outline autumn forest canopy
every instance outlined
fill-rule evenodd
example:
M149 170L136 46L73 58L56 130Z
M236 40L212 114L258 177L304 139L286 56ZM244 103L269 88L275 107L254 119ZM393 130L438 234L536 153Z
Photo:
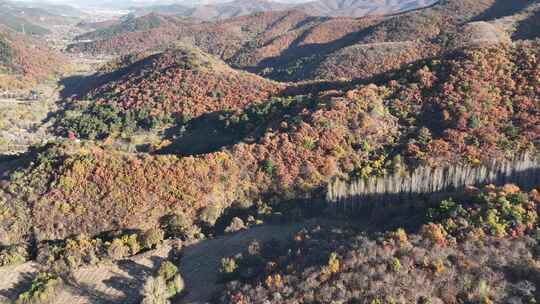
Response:
M540 223L540 2L527 0L355 1L322 0L296 3L265 1L155 1L152 5L135 1L57 4L0 0L0 257L0 294L0 303L95 303L344 303L381 304L400 303L536 303L540 298Z

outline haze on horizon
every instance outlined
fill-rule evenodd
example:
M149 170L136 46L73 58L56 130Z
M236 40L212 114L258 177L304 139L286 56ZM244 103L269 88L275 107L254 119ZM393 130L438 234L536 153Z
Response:
M128 4L144 6L148 5L167 4L201 5L217 3L225 3L234 1L232 0L122 0L118 1L100 0L47 0L11 0L17 2L40 3L63 4L77 6L98 6L103 3L111 3ZM314 0L268 0L273 2L292 3L290 4L310 2Z

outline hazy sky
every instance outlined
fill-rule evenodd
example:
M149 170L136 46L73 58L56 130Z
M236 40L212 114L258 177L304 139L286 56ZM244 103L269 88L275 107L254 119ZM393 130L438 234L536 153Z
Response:
M182 3L192 3L190 4L199 3L203 4L208 3L212 3L229 2L234 0L115 0L117 1L111 0L108 2L129 2L137 4L151 4ZM57 3L79 5L83 5L85 4L90 5L94 4L98 2L104 2L106 1L86 0L48 0L44 1L40 0L11 0L15 1L45 3ZM271 1L282 2L295 3L299 3L311 1L312 0L269 0Z

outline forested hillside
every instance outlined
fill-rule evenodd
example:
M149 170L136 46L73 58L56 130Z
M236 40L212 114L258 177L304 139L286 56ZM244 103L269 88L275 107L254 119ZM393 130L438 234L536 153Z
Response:
M43 81L61 72L63 68L63 56L50 49L37 40L15 32L5 27L0 26L0 90L9 90L23 88L29 88L38 81Z
M373 1L349 0L301 4L317 11L372 15L363 18L314 16L301 10L266 11L267 2L231 3L211 3L217 15L236 15L222 20L200 21L170 12L141 15L88 9L94 19L64 27L50 27L61 37L55 46L66 47L64 56L50 50L44 41L0 25L0 92L8 97L0 99L9 128L0 131L15 142L26 133L36 136L26 149L0 158L0 297L19 304L64 303L235 303L488 304L492 303L531 304L539 301L538 225L540 166L540 74L539 1L517 0ZM44 84L52 96L46 100L17 100L10 92L19 88L32 89ZM132 10L141 12L178 7L164 5ZM73 67L63 79L56 79L68 65ZM389 14L375 14L381 4ZM265 11L244 15L245 9Z
M81 35L76 38L79 40L87 40L108 39L121 36L127 33L134 32L147 32L156 28L162 28L173 27L178 23L177 19L161 15L149 14L138 18L129 15L123 22L104 27ZM98 24L97 27L103 27Z
M175 15L188 18L192 18L198 20L216 20L242 16L256 13L274 11L281 11L293 7L293 5L281 2L277 2L265 0L236 0L219 3L213 3L192 7L179 4L146 7L135 10L135 14L141 16L150 13L155 13L171 15Z
M413 10L422 9L430 6L437 2L436 0L403 0L381 1L352 0L350 1L321 0L315 1L298 1L305 3L300 3L266 0L237 0L202 4L195 7L182 3L144 7L136 9L134 13L139 16L151 13L155 13L171 15L175 15L203 20L209 20L224 19L246 15L261 12L294 10L299 11L311 16L323 16L327 17L331 16L352 17L379 16L391 15Z
M85 83L86 87L81 94L82 99L92 100L93 102L74 111L62 120L62 129L81 137L107 136L119 131L141 128L151 129L159 124L171 122L176 118L187 120L206 114L219 111L242 109L254 101L264 100L278 93L284 86L251 74L234 70L219 60L194 48L183 46L178 46L162 53L154 54L143 53L124 56L105 65L99 73Z
M47 4L17 2L2 0L0 3L0 24L9 28L15 31L32 35L42 36L51 33L50 26L66 24L75 20L83 14L72 7L66 6Z
M481 1L454 0L441 2L428 8L388 17L346 18L327 18L313 17L299 11L270 12L200 24L183 24L177 28L167 26L154 28L150 31L133 31L121 36L99 35L103 30L90 34L95 41L76 44L69 48L74 52L107 53L125 53L141 49L161 47L175 39L190 43L209 53L220 57L232 66L250 71L278 80L304 80L308 79L363 78L397 68L403 64L435 56L458 47L473 44L480 40L496 43L509 41L513 29L518 28L512 34L517 38L526 34L527 28L535 27L534 20L539 11L538 4L520 0L510 5L495 0ZM153 37L140 44L138 37ZM471 27L467 22L475 22ZM127 23L123 28L129 28Z
M334 301L361 303L529 303L538 298L538 272L536 250L538 243L535 233L537 225L537 210L540 198L538 191L525 192L516 187L506 186L501 188L489 187L480 190L476 189L460 200L446 199L429 210L418 208L406 218L395 215L387 216L381 226L386 227L387 231L371 230L366 231L353 225L346 225L322 223L309 225L285 242L253 242L237 254L223 259L221 269L221 279L227 283L226 291L215 295L215 303L305 303L315 301L330 303ZM396 228L403 224L406 228Z
M458 52L448 57L427 61L393 74L379 84L362 85L341 91L322 91L315 95L280 98L250 104L243 111L241 107L207 118L196 119L197 112L186 124L183 131L167 139L171 144L164 143L164 152L186 154L190 149L189 137L194 134L205 142L196 153L205 153L197 157L125 155L94 144L51 146L39 154L42 161L14 176L8 191L25 202L33 219L24 221L24 226L31 222L39 240L52 239L83 232L95 234L109 229L137 228L144 213L145 226L151 225L170 212L181 210L192 218L206 207L215 209L218 214L233 203L272 197L277 200L317 197L331 178L371 176L417 164L438 165L457 162L478 163L496 158L510 157L522 151L535 151L535 142L540 139L540 109L537 102L539 41L522 43L514 47L499 47L475 48ZM82 137L102 132L106 135L125 120L110 108L103 108L90 124L84 124L85 115L69 119L65 127ZM121 106L150 106L150 118L157 111L176 104L153 99L140 88L140 95L150 98L137 100L127 90L118 90ZM156 58L172 58L173 52ZM210 152L220 147L228 147L221 152ZM148 80L139 80L143 86ZM148 217L150 210L155 217ZM135 195L130 189L138 189ZM27 201L31 197L38 201Z

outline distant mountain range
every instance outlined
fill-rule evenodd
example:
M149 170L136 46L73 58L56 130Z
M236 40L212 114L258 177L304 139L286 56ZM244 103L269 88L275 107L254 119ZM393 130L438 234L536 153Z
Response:
M202 22L169 15L150 14L134 18L78 36L79 42L69 46L68 50L76 53L111 54L121 55L136 51L159 50L178 42L190 44L220 58L233 67L246 70L275 80L292 81L311 79L325 79L369 77L397 68L404 64L431 57L463 45L508 41L512 39L533 39L538 37L540 4L530 5L526 2L497 4L460 0L441 2L428 8L390 16L375 16L367 18L337 17L315 17L297 10L265 12L221 20Z
M186 5L178 4L143 7L135 9L134 13L138 16L144 15L150 13L155 13L187 17L204 20L217 19L225 19L227 18L241 16L259 12L288 10L293 7L293 5L265 0L235 0L230 2L201 5L191 7Z
M24 2L6 1L0 0L0 24L18 32L23 32L32 35L42 35L51 32L46 28L51 25L56 25L71 21L83 15L83 12L73 7L67 5L33 2Z
M370 15L387 15L399 13L425 7L432 5L438 2L438 0L319 0L295 6L295 8L303 11L311 15L322 16L341 16L360 17Z
M27 17L26 12L18 6L13 3L5 1L0 1L0 24L4 25L13 30L20 32L25 32L31 34L41 35L49 32L47 29L29 21Z
M222 19L255 13L258 12L288 10L297 10L313 16L337 16L360 17L371 15L389 15L403 12L425 7L435 4L439 0L389 0L391 1L379 0L374 1L366 0L320 0L301 3L295 3L281 2L266 0L236 0L232 1L207 1L210 3L194 6L184 2L166 5L155 5L140 7L133 7L134 13L139 16L153 12L164 14L170 14L206 20L213 19Z
M371 15L385 15L399 13L432 5L439 0L311 0L187 0L97 0L93 1L81 0L63 0L51 2L43 1L27 1L9 2L0 0L0 3L16 3L27 8L42 9L50 13L66 16L80 16L80 11L72 6L79 8L101 8L130 11L138 17L152 12L156 13L195 18L204 20L217 19L222 19L250 14L258 12L289 10L297 10L313 16L337 16L360 17Z
M70 57L47 49L47 41L0 26L0 271L0 303L166 303L170 302L228 304L239 303L431 303L535 303L540 291L540 192L540 138L540 0L442 0L431 6L431 1L330 1L301 4L238 0L227 3L208 3L196 6L159 2L162 12L133 8L143 16L110 7L86 9L92 17L51 37L65 39L85 29L69 47ZM12 96L26 89L42 91L51 98L12 103ZM11 143L39 143L22 152ZM507 182L521 182L527 192ZM332 14L371 15L362 18Z

